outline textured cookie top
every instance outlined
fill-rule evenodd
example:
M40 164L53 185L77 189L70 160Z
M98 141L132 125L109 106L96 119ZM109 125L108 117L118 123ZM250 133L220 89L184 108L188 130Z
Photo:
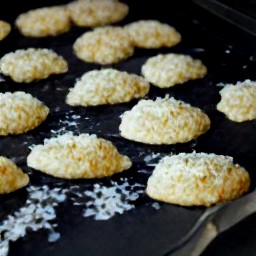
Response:
M29 94L22 92L16 92L12 93L6 92L8 93L0 93L0 135L17 134L24 133L36 127L45 120L50 110L40 101Z
M77 57L87 62L91 62L101 64L109 64L116 63L127 58L133 54L134 48L130 39L128 35L122 28L118 27L114 27L106 26L108 27L97 28L92 31L85 33L75 41L73 48Z
M198 108L193 107L181 101L166 97L162 99L158 97L155 101L151 100L141 100L129 111L127 111L123 114L121 123L119 129L122 136L128 139L149 144L174 144L187 142L206 132L210 127L210 121L207 115L205 114Z
M70 18L65 6L55 6L51 7L47 7L31 10L25 13L20 14L15 21L15 25L24 36L33 37L38 37L55 36L66 32L70 30L71 25Z
M7 22L0 20L0 41L2 40L10 33L11 29L11 25Z
M81 134L78 137L68 133L55 138L45 140L44 145L35 146L32 150L27 159L28 166L53 176L57 177L70 179L91 178L100 178L113 175L114 174L130 168L132 164L129 158L120 154L114 145L109 141L99 138L95 135Z
M64 58L58 55L53 51L49 49L43 49L29 48L25 50L17 50L13 52L6 54L0 59L0 70L4 75L9 76L16 82L21 82L28 83L37 80L44 79L48 77L52 74L59 74L67 72L68 68L68 65Z
M169 203L177 204L187 206L201 205L208 206L221 202L225 202L231 200L240 196L249 190L250 182L250 178L248 172L242 167L237 164L234 164L232 158L227 156L202 153L189 153L191 154L179 153L181 154L164 157L157 165L147 184L146 193L152 198Z
M207 68L203 65L201 61L193 58L187 55L177 54L160 54L156 56L149 58L146 62L142 67L142 73L146 80L161 88L166 88L171 87L177 84L181 84L187 81L202 78L207 74Z
M7 158L2 156L0 156L0 194L3 194L13 192L27 185L29 181L29 176L26 174L11 161Z
M76 83L74 88L72 88L67 96L66 101L69 105L76 106L82 105L83 106L93 106L105 104L112 104L124 102L127 102L134 98L138 98L143 97L148 93L149 89L149 85L142 77L113 69L104 69L102 70L96 70L85 73Z
M92 27L110 24L115 23L122 20L128 13L129 9L127 5L123 3L117 1L97 0L92 0L88 1L75 1L68 4L68 9L70 16L72 20L77 26L88 27Z
M181 41L181 36L174 28L167 24L162 23L156 20L141 20L129 24L124 27L125 29L129 34L132 39L133 43L136 47L145 48L152 48L169 47L173 46L177 44Z
M217 109L225 114L229 119L233 121L240 122L256 119L256 81L245 80L244 82L239 82L235 85L231 84L226 85L220 92L221 97L221 101L217 105Z

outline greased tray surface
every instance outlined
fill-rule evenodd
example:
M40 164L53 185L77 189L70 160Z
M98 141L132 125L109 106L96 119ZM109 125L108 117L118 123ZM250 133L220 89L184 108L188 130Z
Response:
M64 255L88 255L92 256L103 255L134 255L160 256L176 246L178 242L196 222L206 209L202 207L182 207L168 204L160 203L155 207L154 201L147 197L143 191L154 164L158 162L160 158L171 153L188 152L210 152L233 156L234 160L246 168L250 173L252 181L251 190L255 188L256 182L255 172L256 138L256 122L235 123L230 121L222 114L216 111L216 105L220 99L218 91L222 88L215 85L221 82L233 82L256 78L255 65L249 58L243 57L230 45L222 42L212 35L195 19L187 9L175 6L170 12L164 11L166 7L163 1L152 10L136 2L129 2L130 13L120 26L139 19L158 19L175 27L182 34L183 40L179 45L166 49L148 50L136 49L134 56L118 64L105 66L141 75L141 67L148 58L159 53L177 52L191 55L202 60L208 68L208 74L204 79L188 82L169 89L162 89L152 86L147 98L153 99L159 96L163 97L167 94L201 108L211 119L211 129L204 135L189 143L166 146L153 146L132 142L120 137L118 130L121 114L135 105L138 101L110 106L88 107L71 107L65 104L65 98L69 89L84 72L95 69L102 69L101 65L88 64L81 61L74 56L72 49L72 44L86 29L73 27L71 31L55 38L47 38L35 39L22 37L16 30L0 45L1 55L16 49L31 47L44 47L53 49L68 61L69 69L67 73L29 84L17 84L6 78L0 84L0 92L21 90L30 93L44 102L51 110L50 114L46 121L36 129L25 134L0 138L0 154L11 158L21 167L30 174L31 180L30 184L39 188L46 184L50 189L59 188L64 189L67 194L66 200L55 207L56 217L53 221L56 225L56 230L60 235L60 239L53 243L48 242L48 232L45 228L35 232L29 230L25 237L10 244L9 255ZM109 178L98 180L87 180L67 181L50 177L26 167L26 156L30 153L29 145L42 143L44 139L63 132L62 128L75 133L94 133L101 137L111 140L123 154L127 154L133 162L133 167L129 170ZM96 220L93 216L84 218L83 213L86 206L86 195L80 205L74 204L80 201L68 190L76 188L80 193L93 190L95 183L110 189L115 182L119 184L128 183L128 188L135 192L137 196L136 200L122 199L134 208L121 214L116 214L107 220ZM0 217L2 221L24 206L29 194L25 188L9 195L0 197Z

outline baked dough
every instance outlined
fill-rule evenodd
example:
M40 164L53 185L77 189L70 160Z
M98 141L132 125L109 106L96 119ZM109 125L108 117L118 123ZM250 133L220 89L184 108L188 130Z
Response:
M10 33L11 29L11 25L7 22L0 20L0 41L2 40Z
M130 168L132 164L128 157L120 154L114 145L109 141L99 138L95 135L81 134L77 136L67 133L56 138L52 138L44 142L44 145L38 145L33 148L27 159L28 166L48 174L56 177L69 179L94 178L99 178L106 177Z
M133 43L136 47L145 48L154 48L167 47L171 47L177 44L181 41L181 35L174 28L167 24L162 23L156 20L140 20L129 24L124 27L132 39Z
M59 74L67 72L68 68L68 65L64 58L58 55L53 51L49 49L43 49L29 48L25 50L17 50L4 55L0 60L0 70L4 75L9 76L16 82L23 83L29 83L35 80L45 79L46 78L53 74Z
M142 73L148 82L150 82L156 86L162 88L168 88L178 84L182 84L190 80L202 78L206 75L207 69L200 60L191 58L191 56L179 54L175 54L171 53L172 54L160 54L156 56L149 58L146 62L142 67Z
M131 110L124 113L121 118L121 123L119 128L122 137L135 141L150 144L169 144L184 143L196 138L207 131L210 127L210 120L206 114L199 109L181 101L166 97L167 98L157 98L155 101L151 100L140 100Z
M15 20L15 24L22 35L29 37L39 37L56 36L60 34L64 33L70 30L71 24L68 12L65 6L53 6L51 7L45 7L32 10L25 13L20 14Z
M123 102L127 102L135 98L143 97L148 93L149 89L149 84L142 77L113 69L104 69L100 70L95 70L85 73L76 83L74 88L71 88L69 93L66 99L67 104L74 106L94 106L106 104L114 104Z
M71 18L75 25L83 27L93 27L111 24L118 22L125 18L129 11L129 7L125 4L117 1L97 0L90 0L88 1L74 1L67 5L68 7L69 14Z
M13 162L7 158L2 156L0 156L0 194L4 194L8 193L13 192L27 185L29 181L29 176L26 174L19 168Z
M250 178L248 172L242 167L237 164L234 164L232 157L220 155L201 153L192 153L188 154L184 153L165 157L158 163L148 181L146 189L146 193L152 198L163 202L185 206L210 206L217 203L232 200L242 195L249 190L250 182Z
M105 27L97 28L92 31L85 33L76 40L73 47L75 53L77 57L86 62L89 62L101 64L111 64L116 63L127 58L133 54L134 48L130 38L128 34L120 27L115 27L107 26Z
M256 119L256 81L245 80L244 82L239 82L235 85L231 84L226 85L220 92L221 97L221 101L217 105L217 109L222 112L231 120L236 122L240 122L252 120Z
M19 134L24 133L35 128L45 120L49 112L49 108L40 101L27 93L21 92L16 92L12 93L8 92L6 93L0 93L0 114L1 112L0 119L1 117L0 126L0 135Z

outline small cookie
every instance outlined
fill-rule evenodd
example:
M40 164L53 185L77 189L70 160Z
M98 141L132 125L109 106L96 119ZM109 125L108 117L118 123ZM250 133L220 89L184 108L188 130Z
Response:
M8 193L13 192L27 185L29 181L29 176L26 174L11 161L7 158L2 156L0 156L0 194L4 194Z
M145 77L147 81L152 83L156 86L162 88L168 88L173 86L177 84L181 84L191 80L202 78L207 74L207 68L203 65L201 61L193 58L187 55L177 54L160 54L156 56L149 58L146 62L142 67L142 73L144 77Z
M27 93L21 92L15 92L13 93L8 92L4 93L0 93L0 111L1 115L0 128L0 135L17 134L21 134L33 129L43 122L46 118L49 112L49 108L40 101Z
M11 25L7 22L0 20L0 41L2 40L10 33L11 29Z
M158 163L148 181L146 189L146 193L152 198L163 202L185 206L210 206L217 203L229 201L241 196L249 190L250 182L250 178L248 173L243 167L233 163L233 158L227 156L202 153L191 153L189 154L181 153L179 154L165 157Z
M72 20L77 26L86 27L93 27L111 24L118 22L125 18L128 13L129 9L127 5L123 3L117 1L97 0L90 0L88 1L74 1L67 5L70 16Z
M132 39L134 46L142 48L154 48L167 47L171 47L177 44L181 41L181 35L172 27L167 24L162 23L156 20L142 20L127 24L124 28L128 33Z
M59 74L67 72L68 68L68 64L64 58L58 55L53 51L49 49L43 49L29 48L25 50L17 50L13 52L6 54L0 59L0 72L7 76L9 76L16 82L23 83L29 83L35 80L39 80L44 79L48 77L53 74Z
M75 41L73 48L75 53L77 57L86 62L89 62L101 64L111 64L116 63L127 58L133 54L134 48L129 36L122 28L118 27L114 27L106 26L108 27L97 28L92 31L85 33Z
M162 99L158 97L155 101L151 100L140 100L130 111L126 111L122 116L122 120L119 128L122 137L135 141L150 144L169 144L184 143L196 138L207 131L210 127L210 118L198 108L192 106L181 101L166 97Z
M67 104L74 106L94 106L106 104L114 104L123 102L127 102L135 98L143 97L148 93L149 89L149 85L142 77L113 69L104 69L102 70L96 70L85 73L81 78L81 79L76 82L75 87L71 89L66 99Z
M15 24L22 35L29 37L37 37L56 36L60 34L64 33L70 30L71 24L68 12L65 6L54 6L52 7L45 7L32 10L25 13L20 14L15 20Z
M217 105L217 109L222 112L231 120L237 122L241 122L256 119L256 81L245 80L244 82L240 82L235 85L231 84L226 85L220 92L221 97L221 101Z
M48 140L45 140L44 145L38 145L33 148L27 159L28 166L40 171L56 177L70 179L80 179L99 178L106 177L130 168L132 164L128 157L120 154L114 145L109 141L99 138L95 135L81 134L77 136L67 133L56 138L52 138Z

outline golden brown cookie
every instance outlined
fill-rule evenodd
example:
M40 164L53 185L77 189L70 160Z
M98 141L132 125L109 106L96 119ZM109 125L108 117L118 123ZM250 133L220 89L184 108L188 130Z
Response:
M0 41L4 39L10 32L11 30L11 26L8 22L0 20Z

